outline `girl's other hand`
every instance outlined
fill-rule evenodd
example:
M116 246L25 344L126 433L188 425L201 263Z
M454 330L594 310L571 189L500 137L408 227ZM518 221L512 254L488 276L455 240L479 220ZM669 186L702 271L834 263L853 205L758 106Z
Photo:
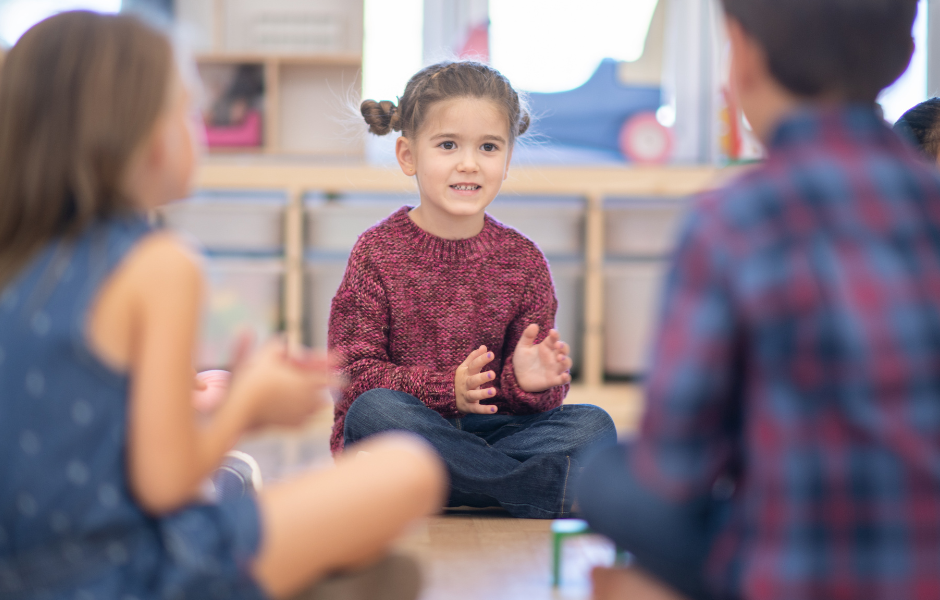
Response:
M192 397L194 406L200 413L207 414L211 413L221 405L227 395L231 375L228 371L220 370L211 370L195 374L195 380L194 391Z
M495 396L495 388L480 389L482 385L495 379L495 374L492 370L481 374L483 367L493 360L493 354L488 351L484 345L472 352L464 362L457 368L455 376L455 399L458 411L462 414L493 414L497 411L497 407L490 405L481 405L480 401Z
M569 345L561 341L558 332L552 328L547 337L539 344L534 343L540 329L537 324L531 324L524 331L515 349L512 360L517 383L522 390L531 393L541 393L553 387L569 383L571 379L569 371L573 364L569 356L570 350Z
M268 426L299 426L317 411L330 403L326 391L334 382L327 356L304 349L294 356L289 355L283 340L275 340L268 343L252 356L244 360L239 369L232 374L231 401L246 402L249 415L249 426L252 430Z

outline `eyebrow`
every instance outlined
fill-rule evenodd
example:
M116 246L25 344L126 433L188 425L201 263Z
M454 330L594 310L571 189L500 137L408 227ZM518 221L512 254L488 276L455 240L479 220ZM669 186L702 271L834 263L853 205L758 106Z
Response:
M484 141L495 141L503 143L507 143L506 142L505 138L497 135L487 135L482 137ZM435 140L439 138L460 138L459 134L451 133L442 133L434 135L430 139Z

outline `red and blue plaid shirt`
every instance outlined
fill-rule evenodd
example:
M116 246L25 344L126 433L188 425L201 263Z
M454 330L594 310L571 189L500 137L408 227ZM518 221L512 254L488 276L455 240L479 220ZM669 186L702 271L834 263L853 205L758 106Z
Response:
M670 269L647 387L648 409L632 460L640 479L661 493L677 499L704 497L722 480L735 483L730 521L719 530L708 563L708 575L723 596L765 600L940 599L940 175L913 152L870 109L855 107L797 114L783 123L770 143L768 161L727 187L707 194L697 200Z

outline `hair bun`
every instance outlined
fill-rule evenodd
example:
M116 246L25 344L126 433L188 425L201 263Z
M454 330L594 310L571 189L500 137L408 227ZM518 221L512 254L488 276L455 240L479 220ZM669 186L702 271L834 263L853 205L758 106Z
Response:
M393 130L400 131L398 108L395 104L389 101L385 101L377 102L373 100L364 100L361 105L361 113L365 121L369 126L369 131L376 135L385 135L389 133Z
M528 111L524 110L521 113L518 124L518 128L517 135L520 136L524 134L529 128L531 123L531 119Z

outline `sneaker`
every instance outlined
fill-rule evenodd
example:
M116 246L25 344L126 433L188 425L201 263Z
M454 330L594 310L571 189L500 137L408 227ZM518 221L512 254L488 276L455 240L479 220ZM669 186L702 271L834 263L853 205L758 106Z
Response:
M213 474L211 478L214 485L216 501L221 501L244 497L250 493L257 494L262 489L262 479L259 465L253 457L243 452L237 451L230 451L225 456L221 465Z

